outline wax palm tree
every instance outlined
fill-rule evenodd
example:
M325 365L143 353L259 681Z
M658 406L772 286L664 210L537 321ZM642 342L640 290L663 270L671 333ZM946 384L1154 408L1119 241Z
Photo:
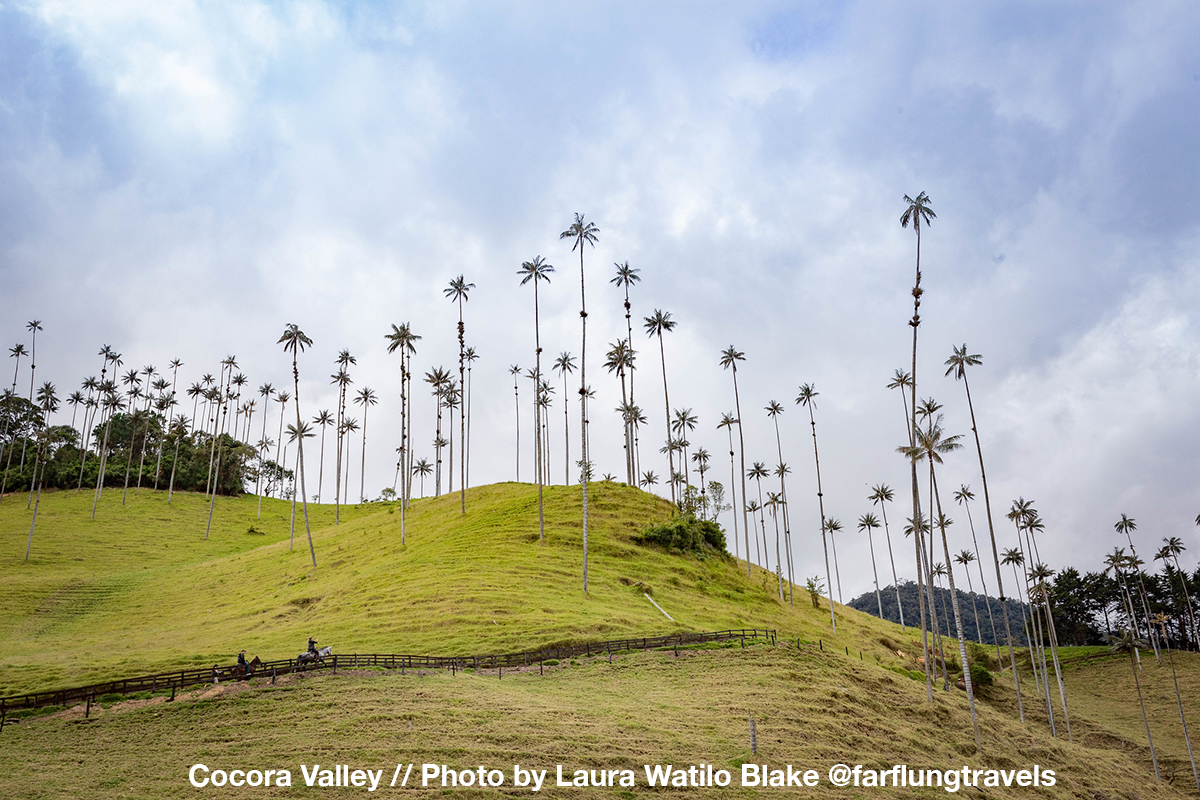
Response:
M300 471L299 464L299 448L298 446L297 459L297 466L293 474L291 494L291 508L289 534L289 552L293 549L294 538L296 495L297 494L296 481ZM298 429L294 424L287 424L288 442L297 442L301 439L315 436L309 423L303 422Z
M540 309L538 291L538 284L543 281L550 284L550 276L556 269L537 254L532 260L523 262L517 273L522 278L521 285L533 282L535 305L535 368L533 373L535 382L534 403L534 411L535 475L538 485L539 521L539 541L544 540L544 516L543 485L546 479L543 457L542 428L541 419L542 407L539 389L542 382L540 367L540 360L542 349L540 345Z
M700 496L701 512L701 516L704 517L707 511L707 501L705 475L711 458L710 453L704 448L700 448L690 456L700 475L701 483Z
M269 415L269 402L274 393L274 387L269 383L264 383L258 389L258 393L263 399L264 407L262 431L259 439L266 439L266 432ZM256 478L256 487L255 491L258 496L258 518L261 519L261 512L262 498L263 494L261 490L261 468L259 474Z
M39 320L32 320L26 324L26 328L31 332L32 336L30 355L31 371L29 397L29 403L33 402L35 380L36 360L36 333L43 330ZM22 439L22 453L18 472L23 471L25 461L27 437Z
M769 550L767 542L763 512L765 506L763 502L761 482L762 478L768 477L769 473L764 462L753 462L751 468L747 473L747 477L756 482L758 489L758 507L760 519L760 530L762 537L762 549L760 559L764 568L769 570Z
M282 456L284 451L283 436L284 427L286 420L286 407L291 398L291 393L284 391L276 392L275 400L280 404L280 417L279 430L276 441L276 453L275 462L282 470L286 459Z
M340 507L345 498L342 494L342 472L343 466L349 471L349 453L344 441L344 424L346 416L346 398L349 386L353 382L349 373L349 367L356 364L356 359L346 348L339 352L336 361L339 370L331 376L331 383L338 387L338 396L336 410L336 426L335 493L335 524L340 524Z
M912 225L916 234L916 265L914 286L911 292L914 300L914 314L909 322L913 336L911 366L908 386L911 402L907 423L909 434L909 447L915 447L917 426L916 413L917 337L920 320L919 309L923 291L920 286L921 275L920 258L921 224L929 225L936 215L930 206L930 200L924 191L914 199L905 194L904 199L906 207L900 218L902 229ZM916 462L911 460L911 481L913 517L917 517L921 507ZM927 626L925 616L925 604L921 603L922 643L927 664L929 659ZM933 701L932 682L927 679L927 694L929 701ZM922 575L918 567L918 590L920 595ZM914 538L915 545L921 547L921 537L919 533ZM931 607L930 614L935 613Z
M587 486L591 466L588 447L588 419L587 404L589 388L586 381L586 325L587 319L584 262L584 253L585 245L595 246L600 230L594 223L585 221L583 214L575 213L573 224L560 234L560 239L573 239L572 253L578 248L580 257L581 291L581 310L580 314L582 331L580 365L581 382L580 389L581 413L581 486L582 492L583 592L588 593L588 501Z
M465 329L463 317L463 304L469 299L468 292L476 286L465 281L464 276L460 274L457 278L451 280L448 286L443 292L445 296L458 305L459 318L457 325L458 340L460 353L459 360L459 386L465 386ZM465 416L460 414L460 449L462 453L460 460L460 474L461 513L465 515L465 491L466 487L465 466ZM453 454L451 454L451 465L453 461Z
M365 487L365 451L367 436L367 415L369 407L377 404L378 398L374 391L364 386L358 393L354 399L355 403L363 406L363 425L362 448L360 478L360 502L366 502Z
M901 449L914 462L924 459L929 463L931 485L941 537L954 616L965 685L972 718L977 752L982 752L969 665L966 649L964 632L951 561L950 551L946 534L946 519L940 504L935 472L935 465L942 463L942 455L961 449L961 435L945 435L941 426L941 415L936 418L929 418L927 428L915 430L916 446Z
M663 340L663 333L670 332L675 329L677 322L672 320L670 312L665 312L656 308L652 316L644 318L644 327L649 338L657 336L660 344L660 356L663 378L665 419L668 437L670 439L670 415L669 398L665 360L665 346ZM734 372L736 377L736 361L741 359L742 354L738 353L729 363L734 365ZM669 469L674 473L673 453L669 458ZM672 502L678 502L673 488L672 493ZM724 355L721 363L725 365ZM731 345L730 351L734 351Z
M343 498L348 505L350 478L350 466L349 457L351 449L351 434L360 430L359 425L356 418L346 417L342 423L342 431L345 438L345 445L347 457L347 467L345 473L345 480Z
M829 549L826 532L827 528L823 505L823 495L822 491L819 464L819 454L814 412L815 408L815 398L819 395L812 384L804 384L799 388L799 392L795 402L807 408L810 416L810 423L813 441L817 480L817 493L818 497L822 540L826 570L826 584L832 588L832 575L829 565ZM834 615L834 606L831 595L830 611L832 628L836 633L836 619Z
M115 381L102 381L100 389L103 396L102 403L106 419L105 426L105 431L101 447L97 480L92 512L92 519L94 520L99 499L101 498L106 471L109 439L113 415L124 407L124 402L116 391Z
M1188 638L1195 640L1197 636L1197 624L1195 614L1188 590L1186 573L1182 569L1179 562L1179 557L1186 549L1180 537L1163 537L1164 546L1162 550L1165 556L1164 561L1168 558L1174 561L1176 573L1180 576L1180 582L1183 590L1188 617L1191 623L1191 633Z
M877 597L877 603L880 619L884 618L882 607L881 593L878 578L876 565L873 548L873 542L872 531L881 526L878 520L873 513L868 513L860 516L857 527L860 532L865 530L867 534L872 562L873 571Z
M420 476L421 486L421 496L424 497L424 480L434 469L427 459L422 458L415 462L413 469L414 473Z
M464 408L466 424L464 443L464 486L469 486L470 470L471 407L472 370L474 362L479 358L473 347L467 347L464 353L467 369L466 397L464 403Z
M989 597L983 570L982 562L968 502L976 497L968 485L964 484L953 493L953 498L958 504L962 505L967 513L973 542L974 550L972 561L976 563L980 575L982 588L988 613L993 639L997 652L997 662L1002 663L999 641L996 631ZM970 579L968 568L968 579Z
M794 579L792 568L792 556L790 544L790 524L785 481L785 476L791 472L783 460L778 416L786 409L781 403L771 400L765 408L774 425L777 442L777 452L779 460L775 473L780 480L780 492L783 516L785 552L788 564L789 582L789 603L794 607L793 589Z
M23 344L19 343L10 349L10 357L15 358L13 382L9 397L15 397L19 372L20 358L28 354ZM16 439L14 431L14 437L8 445L8 454L3 477L0 480L0 498L3 498L6 489L8 472L10 467ZM9 431L8 427L9 421L6 416L4 435L6 439ZM102 356L109 347L105 345L105 350L100 351Z
M783 499L779 493L769 492L765 506L771 510L776 536L776 572L780 602L786 601L783 585L781 539L779 521L780 508Z
M398 472L404 474L404 481L401 488L401 545L406 543L406 511L411 496L412 456L410 443L411 439L411 358L416 352L415 342L422 338L414 333L406 322L399 326L392 324L392 332L384 336L389 342L387 350L389 354L399 350L401 357L401 444L399 450L400 468Z
M283 343L285 352L291 351L293 358L293 372L295 396L296 420L296 426L301 432L305 427L301 420L298 384L298 353L303 351L312 344L312 340L308 337L294 324L288 323L278 343ZM302 502L305 524L313 567L316 568L315 550L312 539L307 507L307 493L305 481L303 446L303 435L298 440L298 455Z
M880 506L888 549L889 558L893 574L893 588L895 589L900 621L903 630L905 626L903 614L903 606L900 597L897 572L895 566L894 557L890 540L890 532L886 512L886 503L894 500L894 491L886 484L880 484L872 487L872 492L868 498L872 503Z
M210 507L206 527L205 541L208 539L211 529L211 523L215 507L215 498L219 485L220 467L223 454L224 437L223 432L228 410L228 401L219 383L218 392L218 404L216 414L217 423L214 427L214 433L215 441L219 440L216 450L215 464L209 469L212 473L211 492L209 497ZM232 378L232 370L237 366L232 355L223 362L223 369L227 366Z
M313 424L320 426L321 430L321 440L319 466L319 478L317 498L319 504L323 489L323 460L326 428L334 422L334 418L329 410L321 410L312 420Z
M1157 659L1159 656L1158 651L1157 640L1149 621L1150 616L1149 603L1144 581L1141 571L1136 571L1139 583L1141 604L1145 615L1148 636ZM1131 558L1137 559L1136 549L1132 542L1131 533L1137 529L1136 521L1123 513L1120 519L1114 526L1117 533L1126 535L1130 545ZM1136 635L1137 629L1135 621L1134 628Z
M629 261L622 263L613 262L616 269L616 276L609 282L624 289L624 301L625 317L627 325L627 342L632 345L631 305L629 297L629 290L632 285L640 281L640 270L629 266ZM629 373L629 386L628 405L635 408L634 387L634 371L631 366ZM633 458L634 467L633 476L636 480L637 472L637 461L636 454L637 444L636 427L632 433L635 454Z
M737 514L738 502L736 488L736 480L737 472L734 465L734 459L735 453L732 438L732 427L739 422L733 413L724 413L717 427L719 429L723 427L727 429L729 440L729 451L731 470L731 480L730 484L731 498L731 508L734 526L735 559L737 555L737 541L738 537L737 522ZM745 541L747 548L746 561L749 575L750 569L749 530L748 526L743 526L745 533ZM746 498L743 493L743 503Z
M976 625L976 635L978 639L982 639L981 632L982 632L977 607L977 603L970 574L970 564L976 561L976 557L973 552L964 549L954 556L954 562L962 566L968 579L968 585L971 596L973 608L973 614Z
M840 571L838 567L838 562L836 550L836 534L841 532L842 526L839 520L832 518L828 518L825 523L825 527L829 535L830 547L832 551L834 559L834 576L838 586L839 599L838 602L842 603L840 583Z
M1109 636L1110 651L1115 654L1129 654L1136 689L1143 718L1145 731L1157 780L1161 781L1157 758L1150 731L1143 697L1141 692L1137 666L1134 661L1134 654L1138 648L1148 646L1146 642L1140 639L1129 629L1123 629L1115 636Z
M627 399L627 373L631 374L635 355L628 340L620 340L610 346L604 366L610 373L616 372L621 381L622 403L618 409L621 413L623 421L623 433L627 480L631 485L635 476L635 467L633 455L633 437L630 411L631 407Z
M519 365L511 365L508 370L513 377L514 383L515 414L516 432L516 481L520 482L519 474L520 452L520 440L519 435L520 427L519 422L520 412L518 379L521 373Z
M641 481L641 486L649 486L658 485L659 480L658 476L652 471L646 471L643 475Z
M687 434L695 429L697 422L697 418L689 407L685 409L676 409L675 418L672 425L681 444L682 454L682 460L681 464L685 478L685 485L690 487L690 471L687 465L688 454L687 449L691 444L687 441Z
M911 375L901 369L895 369L892 380L888 382L887 388L892 389L901 389L900 393L905 414L906 426L909 426L911 418L908 409L908 399L905 392L911 389L912 383Z
M968 353L965 342L961 348L955 347L951 356L945 363L947 376L953 374L956 380L962 380L966 394L971 420L971 429L975 440L984 493L985 506L996 574L999 597L1002 609L1004 608L1005 598L999 559L999 552L996 542L984 461L967 376L967 367L980 365L983 361L981 355ZM1010 661L1022 721L1024 721L1023 704L1015 658L1015 652L1011 643L1011 628L1007 613L1002 613L1008 642ZM918 256L918 284L919 282L919 254ZM918 229L918 254L919 252L919 226ZM914 343L916 330L914 326ZM978 546L976 542L976 550L978 554ZM973 523L972 532L974 537Z
M563 351L555 361L554 368L563 379L564 397L564 485L570 485L569 474L570 459L569 454L569 426L567 394L567 376L575 370L575 358L569 352Z
M735 419L739 432L739 452L742 495L744 501L747 496L745 485L746 474L744 454L744 434L740 411L740 400L736 378L737 372L737 363L744 360L744 353L738 350L731 344L726 350L722 351L720 363L723 368L731 370L735 395ZM749 524L745 506L743 501L743 527L746 531L747 557L748 576L750 573L749 538Z
M174 437L174 455L172 461L168 490L168 504L172 503L174 481L178 459L179 444L183 437L188 434L189 424L189 420L183 415L179 415L173 421L169 432Z

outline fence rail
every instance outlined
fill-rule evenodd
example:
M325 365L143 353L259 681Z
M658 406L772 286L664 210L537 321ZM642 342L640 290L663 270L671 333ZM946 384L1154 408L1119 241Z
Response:
M252 677L272 676L326 669L336 672L338 668L381 667L392 669L497 669L539 666L550 660L561 660L582 656L598 656L627 651L672 648L709 642L741 640L743 647L747 641L765 639L774 644L777 632L772 629L739 629L698 633L684 633L652 637L639 637L580 644L555 646L513 653L479 655L441 656L398 654L330 654L322 662L304 663L291 659L262 662ZM145 691L175 691L191 686L238 678L232 666L219 666L215 668L179 670L51 691L37 692L0 698L0 721L8 711L53 706L67 706L75 703L93 701L99 696L115 694L125 695Z

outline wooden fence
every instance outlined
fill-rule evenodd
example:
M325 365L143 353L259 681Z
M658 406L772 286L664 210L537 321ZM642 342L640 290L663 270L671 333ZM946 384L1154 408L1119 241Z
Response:
M338 668L379 667L390 669L447 669L455 671L467 669L505 669L538 666L552 660L609 655L618 652L672 648L709 642L740 640L743 648L747 641L766 640L774 645L777 631L762 629L742 629L700 633L685 633L653 637L630 638L575 645L564 645L514 653L464 656L439 656L396 654L330 654L323 662L301 663L296 659L262 662L252 677L257 678L326 669L336 672ZM0 698L0 726L7 711L92 702L105 695L165 691L175 692L189 686L235 679L232 666L219 666L215 668L189 669L124 679L79 687L19 695Z

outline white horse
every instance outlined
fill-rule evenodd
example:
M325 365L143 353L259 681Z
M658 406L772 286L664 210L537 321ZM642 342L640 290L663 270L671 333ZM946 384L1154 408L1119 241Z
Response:
M327 646L314 652L308 651L298 654L296 659L297 663L301 664L317 662L323 662L326 656L332 655L332 646Z

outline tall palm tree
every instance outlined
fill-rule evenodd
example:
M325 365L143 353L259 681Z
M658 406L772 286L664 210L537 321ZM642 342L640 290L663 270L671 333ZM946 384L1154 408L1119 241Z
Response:
M744 360L744 353L738 350L731 344L726 350L722 351L720 363L723 368L731 370L735 395L735 419L739 432L739 451L741 484L743 501L742 508L743 526L746 531L748 577L751 573L749 546L749 524L745 502L747 495L745 484L746 474L744 454L744 434L740 411L740 401L736 378L737 372L737 363Z
M983 570L981 557L974 528L969 506L969 501L976 497L968 485L964 484L953 495L953 499L958 503L963 506L967 513L974 547L974 556L971 560L977 564L986 605L994 643L997 651L997 662L1002 663L999 641L996 631L989 597Z
M616 372L621 382L622 401L617 410L621 413L623 424L623 447L625 456L626 480L631 486L634 482L636 468L633 449L633 429L631 415L632 407L627 398L627 374L632 375L635 354L629 340L619 340L610 346L604 366L610 373Z
M176 357L169 362L172 373L171 391L169 397L169 402L166 415L166 429L170 426L171 415L176 405L177 379L178 370L184 363ZM161 468L162 454L165 443L165 434L160 441L155 472L155 488L157 491ZM249 421L247 421L247 431L246 438L249 439ZM253 408L253 400L250 404Z
M345 444L347 459L347 467L345 473L344 493L343 494L344 501L348 504L349 497L350 475L350 466L349 457L351 449L351 435L360 430L357 419L350 417L346 417L343 421L342 425L343 433L345 437Z
M904 199L906 207L900 218L902 229L912 225L916 234L916 263L915 280L912 294L914 301L914 314L909 324L912 329L913 339L909 389L911 402L907 423L909 432L909 447L916 447L917 421L916 417L917 337L920 320L919 309L923 291L920 286L921 275L920 258L921 224L929 225L936 216L931 207L927 194L923 191L914 199L905 194ZM919 519L921 508L916 461L911 461L911 482L913 518ZM922 641L926 663L929 663L928 637L925 613L925 603L921 603L921 614ZM927 669L927 698L933 703L932 682ZM919 531L913 536L917 548L921 547L921 535ZM920 594L922 575L918 565L918 588Z
M413 466L414 473L420 476L421 497L424 497L424 478L433 472L433 468L427 459L422 458L416 461Z
M440 496L441 490L441 477L442 451L446 445L446 441L442 435L442 412L447 394L447 388L451 379L450 372L439 366L425 373L424 380L431 388L431 394L435 397L436 413L434 473L435 481L435 496Z
M999 597L1002 611L1005 607L1005 598L1000 567L999 552L996 542L984 461L967 376L967 367L980 365L983 361L981 355L968 353L965 342L961 348L954 347L952 356L945 361L947 376L953 374L956 380L962 380L966 393L971 420L971 428L975 440L984 493L985 506L996 574ZM1011 626L1006 611L1002 615L1004 621L1013 678L1022 722L1024 722L1023 705L1015 659L1015 653L1011 641ZM919 283L919 254L918 256L918 285ZM916 331L914 326L914 353ZM918 229L918 254L919 252L919 226Z
M36 362L36 333L43 330L39 320L32 320L26 324L26 328L31 332L32 336L30 355L31 371L29 397L30 403L33 403L34 393ZM25 460L27 438L23 438L21 459L18 472L23 471Z
M13 383L9 397L15 397L19 372L20 358L28 354L23 344L19 343L10 349L10 357L15 359ZM15 432L14 437L8 447L8 454L3 477L0 480L0 499L4 496L9 468L11 467L12 454L15 447ZM4 435L7 439L9 421L6 416ZM105 356L105 351L110 349L106 344L100 354ZM105 363L107 366L107 357Z
M541 385L540 358L542 350L540 343L540 309L538 295L538 284L543 281L550 284L550 275L556 270L539 255L530 260L523 262L517 274L522 277L521 285L533 281L535 304L535 368L534 372L535 388L535 451L537 455L535 470L538 486L539 522L539 541L544 540L544 519L543 484L547 478L542 456L541 394L538 390Z
M323 460L326 428L334 422L334 418L329 410L321 410L313 419L313 424L320 426L321 430L321 438L319 468L319 477L317 499L317 503L320 503L320 499L323 491Z
M774 425L777 442L777 452L779 460L775 473L780 480L780 494L783 514L785 551L788 563L789 583L789 603L794 606L792 595L792 586L794 582L794 577L792 571L792 559L790 543L790 524L785 481L785 477L790 471L783 459L778 416L786 409L781 403L771 400L765 408Z
M903 605L900 598L897 572L895 566L894 557L890 540L890 532L886 512L886 503L894 500L894 491L886 484L879 484L872 488L872 492L868 498L872 503L880 506L885 530L885 537L887 542L889 557L893 574L893 587L896 593L901 628L904 629Z
M842 603L841 589L840 584L840 568L839 570L836 548L836 534L841 532L842 528L840 521L834 518L830 518L826 520L826 529L829 535L830 547L833 553L834 567L834 576L838 586L839 597L838 602Z
M671 317L670 312L665 312L656 308L653 315L644 319L644 327L649 337L657 336L660 344L660 356L662 368L664 391L664 403L667 438L671 439L669 397L665 364L665 347L663 341L663 333L673 331L677 324ZM669 468L672 474L675 470L673 454L669 454ZM672 502L678 501L672 486ZM734 359L731 364L740 359ZM734 371L736 377L736 365ZM734 350L731 345L730 350Z
M467 347L464 353L467 369L466 397L464 403L464 409L466 424L464 443L464 486L469 486L470 472L471 407L472 389L472 373L473 363L479 358L473 347Z
M266 431L269 414L269 402L274 393L274 387L269 383L264 383L259 387L258 391L264 402L263 425L260 440L266 440ZM261 481L262 471L260 468L256 481L256 487L255 491L258 497L258 507L257 518L261 519L262 494L261 487ZM260 448L260 461L261 455L262 448ZM199 388L194 383L194 388Z
M690 471L687 464L688 455L687 448L691 445L687 440L687 435L695 429L698 421L691 408L676 409L675 416L672 426L680 443L683 458L681 464L685 477L685 485L690 487Z
M580 364L581 382L580 390L581 412L581 484L582 492L583 592L588 593L588 500L587 487L591 469L588 446L588 414L587 409L588 387L586 380L586 324L587 320L584 272L584 254L585 244L595 246L600 230L594 223L585 221L584 216L577 212L574 216L574 223L560 234L560 239L573 239L572 253L578 248L580 256L581 290L581 310L580 314L582 331Z
M1159 658L1157 638L1149 621L1150 617L1149 603L1141 570L1136 570L1139 583L1141 604L1145 615L1146 625L1149 640L1157 658ZM1132 542L1131 533L1137 529L1136 521L1123 513L1120 519L1114 526L1117 533L1126 535L1130 546L1131 556L1133 560L1137 558L1136 549ZM1136 622L1134 623L1135 634L1137 630Z
M457 278L451 280L448 287L443 292L445 296L458 305L459 318L457 325L458 342L460 351L459 360L459 385L465 387L465 328L463 318L463 303L468 300L468 292L476 286L465 281L464 276L460 274ZM460 449L462 453L460 459L460 479L461 513L465 515L465 491L466 487L465 466L466 459L465 452L466 433L465 428L465 415L460 414ZM453 462L453 453L451 453L451 466Z
M172 503L174 480L178 463L178 452L180 442L184 436L188 434L189 425L189 421L184 415L179 415L173 421L170 430L170 432L174 439L174 454L171 467L171 472L168 489L168 504Z
M629 290L632 285L640 281L640 270L629 266L629 261L622 263L613 263L616 268L616 276L609 282L624 289L624 307L627 326L627 342L632 346L631 306L629 295ZM629 374L629 384L628 403L630 407L635 407L634 388L634 371L631 367ZM633 477L634 481L630 484L635 486L637 474L637 459L636 454L637 444L636 427L632 433L634 453L633 459L634 467Z
M1194 641L1197 637L1197 627L1195 614L1188 590L1186 573L1182 569L1179 562L1179 557L1186 549L1180 537L1163 537L1164 546L1162 550L1165 556L1164 561L1169 558L1174 561L1176 573L1180 576L1180 580L1185 600L1185 605L1191 625L1191 632L1188 637Z
M763 514L765 507L762 496L761 479L770 475L763 462L753 462L751 468L747 473L747 477L755 481L758 487L758 495L757 508L760 518L760 532L762 536L762 548L760 559L763 567L769 571L769 550L766 536L765 521Z
M218 491L220 471L220 467L223 455L224 433L223 435L224 425L227 419L228 399L223 393L219 392L218 408L217 413L219 418L218 425L214 427L214 436L218 438L219 442L216 452L215 468L213 472L210 499L210 506L206 528L205 541L210 535L212 517L215 509L215 497ZM232 372L236 365L233 355L229 356L223 363L223 367L227 367L232 380Z
M783 583L781 543L779 520L779 514L782 498L780 493L769 492L766 506L771 509L776 536L776 572L780 602L785 601Z
M877 603L880 619L884 618L882 608L882 604L876 565L873 548L872 530L880 527L880 523L873 513L868 513L860 516L857 527L860 532L866 531L868 538L872 563L877 599Z
M339 370L331 376L331 383L338 385L337 418L335 430L337 438L335 473L335 525L340 523L340 506L345 498L341 493L343 464L349 470L349 452L344 446L344 425L346 414L346 398L349 386L352 382L349 372L350 365L356 365L356 359L346 348L339 352L336 362Z
M569 426L567 394L567 376L575 370L575 358L569 352L563 351L555 361L554 368L563 379L564 399L564 485L570 485L569 474L570 461L569 454Z
M389 341L387 352L392 353L399 350L401 357L401 444L399 450L399 473L403 473L404 479L401 489L401 545L406 544L406 511L411 494L412 460L411 445L411 414L410 410L411 396L411 357L416 351L415 342L421 338L413 332L409 324L405 322L399 326L392 324L392 332L384 337Z
M810 423L813 439L817 481L817 493L819 504L820 521L826 571L826 583L830 588L831 600L830 604L831 622L834 631L836 632L836 621L832 599L832 574L830 570L826 519L823 506L823 500L819 464L819 454L814 412L815 408L815 398L819 395L812 384L804 384L799 388L799 392L795 402L807 408L810 415Z
M367 435L367 415L369 407L377 404L378 398L374 391L364 386L358 393L354 399L355 403L363 406L363 427L360 481L360 502L366 503L367 499L365 492L365 451Z
M732 428L739 420L731 413L724 413L718 426L718 430L723 427L727 429L729 440L729 452L731 467L731 479L730 484L732 512L734 527L735 559L737 555L737 543L738 539L737 520L737 515L738 502L736 488L736 478L737 472L734 465L734 459L735 453L732 438ZM750 574L749 539L749 528L744 525L747 553L746 557L748 574ZM743 504L746 499L743 493Z
M312 344L312 340L308 337L294 324L288 323L278 343L283 343L285 352L291 351L293 358L293 369L296 416L296 428L302 431L304 427L301 417L298 387L298 364L297 359L298 353L303 351ZM316 568L315 550L312 539L307 507L307 493L305 479L303 448L303 435L298 440L301 494L305 524L313 567Z
M981 641L982 637L982 630L979 619L976 596L974 592L970 574L970 564L976 561L976 555L971 551L964 549L954 556L954 562L962 566L965 573L968 579L968 585L971 595L973 610L973 615L976 626L976 635Z
M916 446L901 449L914 462L924 459L929 462L930 478L943 547L946 569L957 633L960 659L963 671L963 678L972 717L977 752L982 754L982 749L974 700L974 695L966 649L964 632L953 572L950 551L946 534L946 519L940 504L934 465L943 463L942 456L961 448L961 435L945 435L942 429L940 414L936 419L930 418L927 428L915 430Z
M289 532L289 550L291 552L294 540L296 496L297 492L296 481L300 473L299 458L300 454L298 445L297 464L293 477L291 493L291 508ZM292 424L287 424L287 430L289 437L289 442L298 442L302 439L315 436L308 422L304 422L298 427Z
M291 398L291 393L284 391L276 392L276 400L280 405L280 416L279 431L276 441L276 454L275 461L281 470L284 469L285 462L286 460L283 455L284 449L284 440L283 433L286 420L286 407ZM282 492L282 482L278 487Z
M519 434L520 428L519 422L520 412L518 379L521 371L519 365L510 365L509 372L513 376L514 384L515 417L516 429L516 446L515 450L516 458L516 480L519 484L520 444Z
M1110 649L1114 654L1129 654L1134 679L1144 723L1145 730L1154 768L1156 779L1161 782L1161 777L1158 765L1157 758L1150 731L1143 697L1140 688L1140 682L1138 676L1138 669L1134 661L1134 654L1138 648L1148 646L1146 642L1139 639L1130 629L1122 629L1117 635L1109 637Z

